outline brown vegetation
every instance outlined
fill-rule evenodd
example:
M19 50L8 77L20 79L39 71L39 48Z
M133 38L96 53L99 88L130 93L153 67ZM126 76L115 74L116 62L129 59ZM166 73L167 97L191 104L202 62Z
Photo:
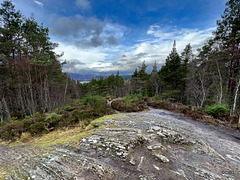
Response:
M193 106L187 105L189 106L184 105L180 103L174 103L166 101L158 100L153 99L155 98L148 98L146 101L148 105L154 108L163 109L178 113L183 114L184 116L192 118L194 120L202 121L205 122L209 122L215 124L224 125L225 127L237 129L238 127L238 117L236 116L231 116L228 114L221 114L218 119L212 117L207 114L204 108Z
M33 117L29 118L25 118L24 120L12 122L12 123L4 125L0 127L0 139L7 141L12 141L20 138L23 133L29 133L33 136L44 134L57 129L65 127L71 127L80 122L82 126L85 127L89 124L91 120L107 114L112 114L114 111L109 107L104 99L101 102L101 106L96 106L88 104L84 105L81 101L73 103L71 106L68 106L63 109L57 110L55 112L43 114L36 113Z
M112 108L118 111L125 112L137 112L142 111L148 109L148 108L144 101L142 100L130 100L130 102L126 104L123 99L115 99L117 100L113 100L111 104Z

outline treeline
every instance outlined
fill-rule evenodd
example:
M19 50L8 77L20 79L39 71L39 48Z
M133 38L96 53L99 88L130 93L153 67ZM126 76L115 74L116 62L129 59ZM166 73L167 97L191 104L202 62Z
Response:
M83 97L87 95L98 95L112 97L121 97L125 96L129 93L130 83L126 81L126 83L123 78L123 77L119 75L119 73L118 71L116 75L113 74L105 78L101 76L100 78L92 78L92 80L88 83L80 84L82 83L78 82L78 86L79 92L80 97Z
M1 4L0 13L1 20L0 21L1 26L0 27L0 121L8 119L12 116L20 118L29 115L31 116L37 112L43 113L51 110L64 104L67 94L66 85L69 79L61 70L62 66L58 60L57 62L57 56L52 50L58 45L51 42L49 36L49 30L38 24L34 18L35 17L26 18L18 11L16 11L14 5L9 1L5 1Z
M220 20L217 21L217 28L212 39L207 42L203 47L199 49L197 54L193 54L191 45L189 43L180 54L177 52L175 40L172 50L166 60L165 64L158 70L156 61L153 66L151 74L145 72L147 67L144 61L141 66L136 69L132 76L132 79L125 81L118 73L105 78L101 77L98 79L93 78L90 83L82 84L70 79L66 74L62 73L62 65L57 59L59 56L52 51L58 45L50 41L48 28L45 28L37 23L33 17L27 18L23 17L19 11L16 11L13 5L10 1L4 1L0 9L0 77L0 121L6 120L12 117L23 118L26 116L32 116L37 112L43 113L51 111L56 108L64 105L70 97L71 99L92 95L98 95L110 97L122 97L128 95L136 95L151 97L168 101L203 107L207 105L220 104L227 104L231 109L231 113L235 114L240 104L239 99L240 73L240 7L239 0L229 0L226 4L226 8Z
M141 66L134 72L130 81L125 82L125 89L121 86L120 90L116 85L114 88L124 92L117 95L134 94L138 94L150 97L154 96L158 99L167 100L173 102L180 102L184 104L205 107L206 105L223 104L228 105L231 110L231 114L235 114L240 104L239 99L240 73L240 5L239 0L229 0L226 4L226 8L220 20L217 21L217 29L213 33L214 37L208 41L205 45L198 50L197 54L193 54L191 45L189 43L180 54L177 52L175 40L174 42L172 50L166 59L165 63L159 71L157 68L157 62L154 63L151 74L146 73L147 66L144 61ZM91 87L89 91L99 94L104 95L111 92L109 88L112 81L104 80L103 79L98 81L93 80L86 86Z

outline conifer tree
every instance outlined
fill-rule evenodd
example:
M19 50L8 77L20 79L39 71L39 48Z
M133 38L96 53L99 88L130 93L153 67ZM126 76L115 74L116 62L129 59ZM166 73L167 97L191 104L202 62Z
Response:
M167 58L164 66L160 69L159 74L160 78L162 78L165 86L166 91L165 89L166 98L170 99L174 101L179 101L180 99L180 92L183 91L183 81L182 68L181 59L176 49L176 41L174 41L173 47L171 52Z
M155 60L153 67L153 69L151 75L150 80L153 86L154 91L154 95L158 96L159 92L160 83L160 79L157 71L157 64Z
M229 64L228 62L229 74L228 86L231 94L232 96L237 82L237 77L239 76L240 66L240 13L240 4L239 0L229 0L226 4L227 7L225 9L223 15L222 15L220 20L217 21L217 26L218 24L217 30L214 32L215 36L215 41L222 46L222 48L228 52L228 56Z

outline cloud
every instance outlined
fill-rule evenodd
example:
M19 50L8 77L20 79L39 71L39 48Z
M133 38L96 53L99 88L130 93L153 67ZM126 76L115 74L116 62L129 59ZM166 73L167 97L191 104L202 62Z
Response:
M182 45L187 43L191 43L191 45L196 47L197 44L199 47L203 45L204 42L212 36L212 31L216 28L214 27L203 30L195 29L188 29L184 28L178 29L175 27L162 28L158 25L152 25L151 27L150 25L148 32L147 30L147 34L153 36L154 38L154 40L144 41L146 42L154 44L158 44L162 43L171 42L175 40L178 42L180 50L182 50Z
M71 59L70 61L69 59L63 67L66 72L74 72L75 73L78 67L80 67L86 64L77 59Z
M40 6L43 7L45 5L41 2L36 0L34 0L35 3Z
M86 10L91 9L91 5L89 1L87 0L76 0L76 5L84 10Z
M203 30L195 29L177 28L162 28L158 25L150 26L148 30L146 31L147 37L146 39L137 41L133 45L129 46L120 45L112 47L98 46L102 43L101 38L104 37L106 32L113 32L111 35L117 39L123 36L121 32L114 29L118 26L107 25L103 23L103 28L98 29L99 35L95 42L91 42L90 40L86 39L85 44L92 43L90 46L96 45L96 48L82 48L78 45L69 45L61 43L58 49L65 52L63 58L70 62L70 63L75 68L70 68L66 66L64 69L67 72L88 73L110 74L119 71L125 74L130 74L144 62L148 65L147 72L152 72L152 67L156 59L158 65L158 69L165 64L166 57L168 56L171 51L174 39L177 41L177 50L179 54L180 54L188 43L191 43L194 52L196 53L197 48L202 47L205 42L212 36L212 31L216 28L211 28ZM82 45L85 42L81 42ZM74 60L74 63L71 62ZM80 63L75 62L76 61Z
M83 48L87 48L103 46L107 46L118 45L118 41L123 38L126 28L117 24L115 24L99 20L99 19L91 17L91 18L84 17L79 15L74 16L76 17L64 17L56 18L54 17L50 18L51 24L53 24L52 28L50 29L51 34L55 36L64 37L64 38L68 37L68 41L72 41L76 46Z

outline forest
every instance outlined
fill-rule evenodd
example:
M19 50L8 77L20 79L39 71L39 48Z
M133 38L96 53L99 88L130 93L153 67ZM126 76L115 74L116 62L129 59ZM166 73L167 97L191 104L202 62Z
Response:
M49 29L38 23L33 16L27 18L17 11L11 1L5 1L1 4L0 13L1 18L0 37L0 122L5 125L10 119L20 121L25 118L33 117L37 114L43 114L64 107L70 111L72 107L68 106L74 99L85 98L85 102L90 101L85 97L91 98L100 96L110 99L122 97L126 100L137 97L143 99L151 97L157 100L199 107L208 110L209 112L218 110L233 116L238 115L240 103L239 99L240 89L240 7L239 0L228 0L226 7L221 17L217 22L217 28L213 33L213 37L209 40L194 54L192 50L191 44L186 45L183 51L179 53L176 48L177 41L173 41L173 46L171 51L166 59L165 64L158 70L158 60L155 61L151 73L147 73L146 69L148 65L145 61L133 72L131 80L124 80L120 71L105 78L101 77L97 79L93 78L89 83L82 84L70 78L67 74L62 72L62 68L64 64L57 60L63 54L56 54L53 50L59 45L50 41Z

